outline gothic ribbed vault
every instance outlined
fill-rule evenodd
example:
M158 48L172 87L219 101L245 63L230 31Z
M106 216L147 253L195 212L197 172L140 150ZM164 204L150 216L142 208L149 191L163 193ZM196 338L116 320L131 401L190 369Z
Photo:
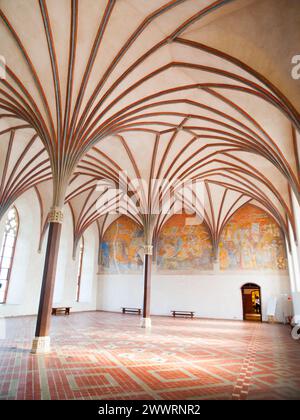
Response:
M188 180L203 180L205 194L192 203L186 200L187 207L204 217L216 248L224 225L236 209L249 202L262 207L274 217L284 232L288 235L288 221L294 226L289 187L299 200L299 165L295 148L300 126L300 89L290 75L289 63L279 57L296 51L300 33L300 9L298 0L277 0L275 9L273 0L171 0L119 0L21 1L1 0L1 54L6 60L6 77L1 80L0 99L1 172L0 217L18 197L30 188L35 188L41 207L41 241L47 229L47 215L50 207L68 204L72 210L74 225L74 249L85 229L93 223L98 223L100 237L116 215L107 215L109 206L105 204L97 212L95 204L103 192L96 186L99 180L118 181L118 173L125 170L128 183L136 178L151 179L167 179L179 195L182 184ZM164 197L150 188L151 194L141 185L134 185L132 192L136 198L131 215L141 225L147 225L144 213L163 203ZM154 235L158 233L167 216L156 215Z

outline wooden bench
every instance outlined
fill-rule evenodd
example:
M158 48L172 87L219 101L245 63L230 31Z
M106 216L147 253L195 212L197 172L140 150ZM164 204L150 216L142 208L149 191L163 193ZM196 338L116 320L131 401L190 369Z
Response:
M123 314L128 313L134 313L140 315L141 315L141 309L139 308L132 308L122 307L122 312Z
M69 315L70 313L70 311L71 307L53 307L52 310L52 315L56 315L60 314Z
M196 312L190 311L180 311L175 310L171 311L171 312L173 316L173 317L178 316L188 317L193 318L195 313Z

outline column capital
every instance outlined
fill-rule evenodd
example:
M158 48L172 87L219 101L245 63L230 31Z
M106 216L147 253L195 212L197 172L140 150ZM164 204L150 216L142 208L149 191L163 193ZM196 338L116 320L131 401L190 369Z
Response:
M58 223L62 224L63 220L63 212L61 208L57 207L52 207L48 215L48 222L51 223Z
M144 254L147 255L152 255L153 253L153 245L144 245Z

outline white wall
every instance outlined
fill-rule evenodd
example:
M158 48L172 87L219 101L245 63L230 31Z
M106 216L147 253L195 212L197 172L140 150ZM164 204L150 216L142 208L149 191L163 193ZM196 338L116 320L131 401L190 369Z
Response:
M169 315L172 309L193 310L201 317L237 319L242 319L242 302L240 289L243 284L253 282L261 286L262 290L263 318L266 319L266 309L269 299L273 296L280 297L283 293L290 294L288 273L270 272L204 272L197 275L179 275L175 273L161 274L156 272L153 266L151 309L152 314L163 315ZM58 305L72 305L72 311L95 310L119 311L122 306L142 307L143 293L143 283L142 274L118 275L96 275L97 271L98 237L96 226L91 226L85 233L85 247L82 272L80 301L76 303L76 282L79 254L77 249L76 261L72 260L73 236L73 229L70 211L66 207L58 262L54 301ZM44 241L41 254L37 252L39 240L40 226L40 213L37 198L32 189L15 202L20 218L20 224L15 255L6 304L0 304L0 316L37 314L47 236ZM5 217L0 224L0 240L2 240Z
M6 304L0 304L0 315L8 316L15 315L33 314L37 312L39 295L40 291L45 248L44 246L41 253L37 252L39 240L40 226L39 227L40 213L36 196L32 189L19 198L15 203L19 216L19 228L15 251ZM1 223L5 223L6 216L4 216ZM3 233L3 231L0 239L2 243Z
M47 235L45 235L41 253L37 253L38 248L40 231L40 211L38 201L34 191L30 190L16 201L15 205L18 211L20 222L18 236L6 303L0 305L0 316L12 316L37 314L44 263ZM97 270L97 233L95 227L90 227L86 232L86 248L83 259L80 302L76 302L76 291L78 259L78 251L75 262L72 258L73 240L73 229L71 215L69 210L66 206L59 253L54 301L58 304L72 306L72 311L96 310L97 284L96 276ZM0 243L3 237L4 216L0 224Z
M290 230L291 246L291 252L289 260L289 266L291 273L292 280L294 315L294 322L300 324L300 207L298 202L293 192L291 192L292 200L295 222L296 233L297 243L293 240L294 236L290 223L289 226Z
M170 310L188 310L195 311L197 316L205 318L228 319L243 319L241 288L244 283L256 283L261 287L263 320L267 320L267 306L270 298L274 296L278 298L277 313L277 319L282 320L283 311L281 302L283 294L290 294L288 273L262 273L258 272L252 273L239 272L226 273L218 272L194 275L159 274L153 272L151 288L151 315L170 315ZM99 310L119 311L122 306L142 307L143 289L143 273L131 275L111 275L103 274L99 275L99 293L97 306Z
M73 311L96 310L96 305L97 293L96 289L97 285L96 275L98 267L97 255L98 249L97 241L98 237L95 226L92 226L85 231L84 236L84 249L82 269L80 293L79 302L76 302L77 276L79 261L79 247L78 245L75 261L72 257L73 249L72 237L73 239L73 229L71 216L69 208L65 208L64 213L64 222L62 232L59 256L58 257L56 280L53 301L53 306L71 306Z
M137 307L142 308L143 300L143 280L142 275L133 274L127 275L124 274L120 275L99 275L98 286L97 310L115 311L119 312L121 307Z
M93 309L96 309L97 293L97 288L98 284L96 275L98 268L99 235L96 226L92 225L85 231L84 236L84 250L82 266L81 284L79 301L76 305L78 309L82 310L88 306L93 305ZM76 273L79 262L79 247L78 245L77 254L77 258Z

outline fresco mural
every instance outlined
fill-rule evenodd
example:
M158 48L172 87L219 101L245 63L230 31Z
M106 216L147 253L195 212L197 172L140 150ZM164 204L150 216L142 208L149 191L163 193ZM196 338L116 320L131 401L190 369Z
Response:
M219 246L220 270L287 270L287 264L284 241L279 227L276 223L266 212L253 205L247 205L237 211L227 224L222 233ZM156 250L157 272L172 271L180 273L185 272L195 272L213 270L213 264L212 245L209 231L206 224L199 221L189 215L182 214L172 216L166 223L161 231ZM137 273L142 272L143 264L143 231L135 222L126 216L121 216L106 230L101 246L101 262L102 272L112 273Z
M101 246L101 264L102 272L115 273L129 273L140 272L143 267L143 232L135 222L126 216L122 216L114 222L110 226L105 233Z
M210 270L213 268L212 249L210 234L206 225L196 220L194 224L191 221L191 216L181 214L172 216L166 223L161 231L158 243L157 256L157 270L162 270L189 271Z
M287 264L284 241L279 227L273 219L265 212L261 209L252 205L246 205L235 213L224 228L219 245L219 250L220 266L221 270L238 270L242 269L255 270L261 270L265 269L276 270L287 270Z

